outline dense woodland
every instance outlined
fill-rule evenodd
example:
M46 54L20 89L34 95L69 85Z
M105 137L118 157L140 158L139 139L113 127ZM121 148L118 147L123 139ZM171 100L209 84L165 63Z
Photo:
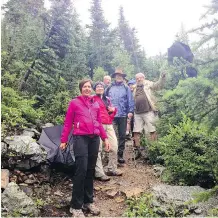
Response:
M69 100L79 94L78 87L78 82L81 78L89 77L95 81L102 80L104 75L113 73L116 67L122 67L130 80L138 72L145 72L148 79L155 81L164 69L167 73L167 81L164 89L157 93L159 101L160 119L158 126L159 140L155 143L150 143L143 138L141 143L149 144L149 153L151 162L165 165L167 170L163 179L174 184L186 185L201 185L205 187L214 187L218 182L218 17L218 0L210 0L201 19L203 24L186 32L182 26L176 40L189 44L195 56L193 64L199 75L195 78L189 78L185 72L188 63L178 59L174 60L174 65L169 66L167 60L167 53L151 57L146 57L146 51L140 46L136 29L129 24L128 19L124 15L125 8L120 7L116 28L112 28L109 22L105 19L100 0L92 0L90 11L91 24L83 27L71 0L51 0L51 9L45 9L43 0L8 0L6 4L2 6L2 48L1 52L2 64L1 90L2 94L2 137L27 127L37 126L43 123L50 122L57 124L62 123ZM201 39L195 42L189 43L189 35L193 32L199 34Z

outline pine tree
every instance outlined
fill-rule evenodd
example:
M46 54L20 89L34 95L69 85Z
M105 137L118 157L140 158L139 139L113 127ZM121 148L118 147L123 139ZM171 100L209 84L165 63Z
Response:
M98 67L102 67L105 70L111 73L113 71L112 67L110 63L113 57L113 49L114 45L113 43L113 39L115 36L115 31L109 29L110 25L106 20L104 17L103 10L101 4L101 0L93 0L92 5L90 10L91 14L91 18L92 24L88 27L90 31L90 34L88 40L88 65L90 69L90 74L91 78L93 77L94 69Z
M2 72L3 76L6 71L10 71L10 73L16 73L18 78L20 77L20 73L27 68L26 64L31 61L38 48L38 45L42 43L45 33L44 28L45 16L44 1L42 0L37 1L31 0L10 0L2 7L4 14L2 21Z
M64 63L65 58L68 54L70 50L71 46L71 41L73 29L71 23L73 19L72 14L72 8L70 0L53 0L50 13L51 15L48 23L46 27L47 32L45 38L43 42L40 46L30 67L26 72L21 82L20 86L20 90L24 90L24 88L29 91L32 95L37 94L41 96L46 96L50 93L55 93L59 86L59 82Z
M136 35L137 33L135 28L131 28L127 20L125 19L123 7L120 7L119 12L119 18L118 25L120 40L124 47L127 51L131 57L131 62L135 67L135 71L138 72L139 72L144 69L145 53L141 48L141 47L139 44L139 40L138 40Z

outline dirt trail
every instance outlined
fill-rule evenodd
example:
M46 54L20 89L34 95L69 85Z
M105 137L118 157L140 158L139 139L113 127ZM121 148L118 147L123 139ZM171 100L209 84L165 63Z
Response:
M151 166L138 160L136 167L132 158L132 150L131 141L127 141L126 146L125 159L127 160L127 164L125 166L120 168L123 172L123 176L119 177L111 177L111 180L109 182L105 182L95 181L94 185L95 191L95 201L96 205L100 208L101 212L100 217L115 217L122 216L126 209L126 203L125 205L126 196L130 196L137 195L141 192L147 192L154 185L160 183L159 179L154 176L154 172ZM72 215L69 212L69 202L71 194L72 186L69 180L63 180L59 181L55 181L55 186L52 187L47 194L50 192L50 203L47 204L42 208L40 216L44 217L47 216L52 217L56 216L63 217L68 217ZM46 189L41 196L45 197ZM49 202L48 197L45 201ZM90 216L89 213L85 215Z

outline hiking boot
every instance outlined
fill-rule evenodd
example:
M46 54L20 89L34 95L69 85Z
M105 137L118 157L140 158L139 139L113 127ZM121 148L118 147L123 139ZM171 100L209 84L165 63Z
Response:
M84 212L83 214L82 209L76 209L70 208L70 213L72 213L72 217L85 217Z
M118 163L123 164L125 163L125 159L124 161L123 157L118 157Z
M122 176L123 172L119 170L115 170L117 171L108 171L106 172L107 176Z
M83 210L90 213L95 216L98 216L100 213L100 211L98 207L96 207L94 203L87 203L89 204L84 204L83 206Z
M106 175L104 175L100 177L95 177L95 179L101 181L105 182L110 180L110 178Z

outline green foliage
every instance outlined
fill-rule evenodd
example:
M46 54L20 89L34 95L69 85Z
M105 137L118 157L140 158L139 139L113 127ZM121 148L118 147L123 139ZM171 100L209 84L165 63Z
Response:
M26 98L22 96L17 92L11 88L2 86L2 107L1 105L2 113L2 121L4 128L2 129L6 130L6 129L10 130L15 127L21 127L26 125L29 123L35 123L37 119L40 119L43 114L41 110L37 109L37 110L33 107L36 102L35 100Z
M44 114L44 121L48 121L53 123L62 124L64 119L68 104L72 98L71 96L70 98L70 93L66 91L65 92L61 92L59 93L55 96L51 96L51 99L48 98L46 103L44 106L43 110L45 111Z
M105 70L111 74L113 70L111 65L111 61L113 57L113 49L115 45L114 38L116 38L116 33L114 30L110 30L110 25L105 19L101 3L101 0L92 0L90 11L91 15L91 21L92 21L91 25L87 26L89 29L90 33L88 39L88 47L87 51L88 63L90 70L89 74L92 79L93 77L94 71L97 67L101 67Z
M45 202L44 200L40 198L41 199L37 198L34 203L35 203L36 207L40 209L44 207L43 206L47 205L46 204L46 200Z
M94 72L93 81L95 82L99 81L103 81L104 76L108 75L107 74L106 70L105 72L103 68L99 67L95 69L94 68Z
M134 77L134 66L135 65L131 64L131 60L130 56L127 51L121 48L116 48L114 52L114 57L112 61L112 65L114 68L114 69L119 66L120 67L122 68L127 75L127 79L130 79Z
M137 32L135 28L131 28L128 21L126 19L124 15L124 10L122 6L121 6L119 10L119 20L118 27L119 37L121 42L125 49L128 53L130 57L131 62L129 63L132 64L134 67L134 71L137 72L144 71L145 52L142 50L140 44L139 46L139 41L137 37Z
M177 125L169 127L169 131L168 135L164 136L156 143L149 147L149 151L151 155L153 161L155 161L155 154L157 159L161 156L167 169L168 173L171 177L171 179L168 177L170 180L183 185L192 185L199 184L205 186L210 186L215 184L218 180L218 158L218 138L216 135L208 133L208 129L204 126L200 125L196 122L192 121L183 114L183 120Z
M129 199L126 201L128 208L125 213L124 216L131 217L159 217L157 213L154 211L152 203L153 197L151 194L143 194L142 196Z
M209 190L204 192L198 193L194 195L195 199L193 200L194 202L195 203L208 201L208 199L214 196L217 196L218 194L218 186L213 187L211 190Z
M217 74L213 75L216 70L216 64L208 69L202 69L200 77L194 78L189 78L185 80L181 80L175 89L168 90L163 93L161 99L160 97L159 105L161 116L159 127L159 133L161 136L166 135L170 125L174 125L182 120L181 111L183 111L187 116L196 121L205 125L212 130L218 125L218 99Z

